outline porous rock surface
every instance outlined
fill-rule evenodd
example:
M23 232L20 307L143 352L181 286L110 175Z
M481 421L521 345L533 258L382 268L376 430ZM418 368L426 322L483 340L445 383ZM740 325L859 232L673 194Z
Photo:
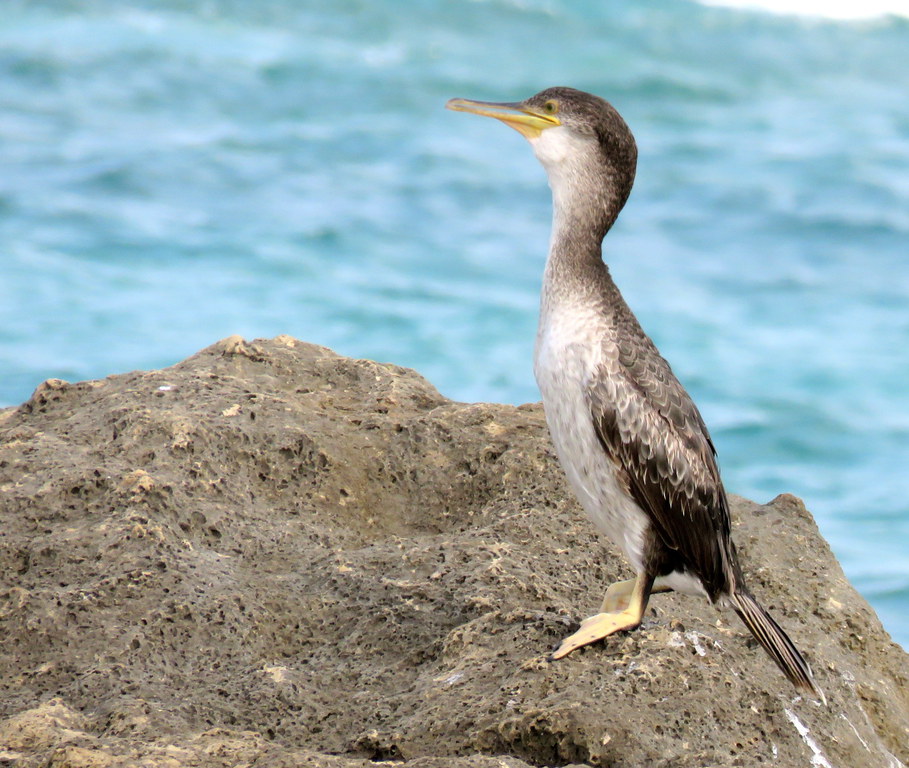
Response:
M415 768L524 768L528 766L898 766L909 761L909 664L864 600L850 586L801 502L785 494L764 505L733 499L734 532L751 587L810 659L829 705L800 698L735 618L694 597L655 595L643 626L549 664L545 655L584 615L594 612L608 583L632 575L619 553L596 535L568 491L551 451L540 407L451 403L414 371L341 356L287 337L249 343L233 336L170 368L75 384L49 380L23 405L0 414L0 765L100 768L111 766L317 766L359 768L380 763Z

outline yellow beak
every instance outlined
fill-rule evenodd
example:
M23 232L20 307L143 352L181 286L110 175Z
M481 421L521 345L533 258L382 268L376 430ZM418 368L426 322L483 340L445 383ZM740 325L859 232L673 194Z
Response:
M561 124L556 116L543 113L525 106L521 103L503 103L475 101L461 98L453 98L447 102L446 107L452 110L472 113L495 118L518 131L528 139L538 138L544 130Z

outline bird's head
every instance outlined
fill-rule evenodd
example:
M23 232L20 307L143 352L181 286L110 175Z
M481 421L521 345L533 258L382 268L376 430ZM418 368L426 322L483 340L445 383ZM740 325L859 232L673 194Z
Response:
M483 102L459 98L448 100L447 108L496 118L520 132L531 144L537 157L548 173L553 190L558 197L561 191L570 188L586 194L607 193L621 208L632 186L636 169L637 149L632 133L623 119L610 103L592 94L566 87L553 87L542 91L524 101L512 103Z

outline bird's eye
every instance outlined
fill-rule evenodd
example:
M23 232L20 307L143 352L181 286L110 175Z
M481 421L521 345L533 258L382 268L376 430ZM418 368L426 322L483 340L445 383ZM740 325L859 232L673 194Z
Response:
M546 114L556 114L558 111L558 103L554 100L549 100L544 103L543 108Z

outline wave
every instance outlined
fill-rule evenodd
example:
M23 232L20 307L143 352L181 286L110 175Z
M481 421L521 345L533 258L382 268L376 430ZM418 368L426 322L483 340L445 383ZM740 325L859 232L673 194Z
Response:
M859 20L891 15L909 18L909 1L905 0L698 0L701 4L748 10L759 10L778 14L808 16L840 20Z

